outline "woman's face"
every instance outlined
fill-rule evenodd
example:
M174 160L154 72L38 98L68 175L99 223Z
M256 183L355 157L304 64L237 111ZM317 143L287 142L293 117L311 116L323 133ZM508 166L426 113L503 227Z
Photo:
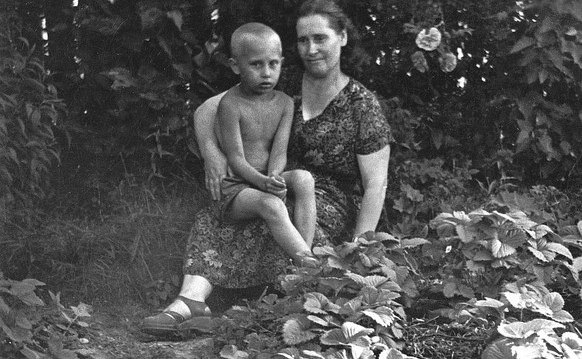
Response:
M347 44L347 34L345 30L339 33L330 27L328 19L321 15L309 15L298 19L296 26L298 42L297 43L298 52L303 62L306 72L313 76L320 77L324 77L335 71L340 71L340 62L341 48Z

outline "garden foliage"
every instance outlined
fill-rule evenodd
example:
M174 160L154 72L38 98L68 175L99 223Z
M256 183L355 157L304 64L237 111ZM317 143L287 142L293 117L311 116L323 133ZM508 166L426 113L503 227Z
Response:
M420 355L410 343L411 320L444 320L446 325L471 325L484 333L482 358L578 358L582 349L582 340L574 322L579 319L582 224L579 219L582 145L582 4L575 0L484 1L456 0L359 0L341 2L361 34L365 59L349 72L377 94L394 131L385 222L379 233L368 233L342 246L315 248L323 264L321 269L291 269L281 282L286 291L285 297L266 296L246 307L234 307L217 330L223 359L273 356L284 358L405 358ZM168 299L180 281L153 278L143 253L158 238L155 250L174 246L185 222L168 229L171 222L150 189L143 186L144 207L133 208L124 195L125 187L140 188L133 171L148 174L147 179L165 178L163 185L181 186L171 175L194 179L202 170L193 138L192 113L204 100L237 82L226 65L228 37L239 24L252 20L268 23L281 34L287 64L297 64L291 13L298 0L215 0L131 1L83 0L62 3L57 10L49 0L37 3L11 1L0 16L0 220L17 204L24 212L12 212L18 220L28 219L39 199L52 192L49 181L60 158L66 158L69 168L87 168L88 158L103 160L110 168L123 164L122 182L106 189L89 177L78 184L99 189L98 195L90 198L96 210L82 220L44 224L42 228L0 240L16 249L9 265L30 270L40 263L43 248L59 251L51 242L36 246L20 239L30 233L60 232L54 236L67 245L66 255L50 257L51 268L73 268L90 255L82 249L102 243L103 258L91 258L95 268L117 270L140 259L149 274L148 299L157 306ZM89 312L85 306L65 308L54 294L55 314L47 321L39 317L40 300L34 292L42 283L33 279L9 280L0 276L0 350L31 357L43 354L64 357L75 355L63 347L63 338L77 337ZM92 221L132 238L125 242L81 228ZM131 219L111 226L103 201L108 200L119 214L127 207ZM155 224L160 229L145 237L141 220ZM59 132L65 121L69 132ZM76 203L76 210L88 204Z
M10 210L17 208L22 210L21 215L24 219L29 219L27 214L39 200L44 198L48 187L52 166L56 164L60 157L55 132L58 128L65 106L62 100L58 98L56 88L47 79L47 72L36 45L30 43L24 35L22 21L12 12L1 12L0 17L0 221L6 221Z

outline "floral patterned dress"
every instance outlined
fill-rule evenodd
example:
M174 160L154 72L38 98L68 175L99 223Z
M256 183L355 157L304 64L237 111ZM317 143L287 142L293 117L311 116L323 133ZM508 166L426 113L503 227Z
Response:
M305 122L302 116L301 95L295 95L295 111L289 147L289 168L302 168L310 171L315 178L316 186L317 220L315 243L337 243L351 239L362 194L362 188L357 156L373 153L388 145L393 139L390 127L375 96L358 81L351 79L320 115ZM201 275L215 285L230 288L241 288L278 282L278 276L284 273L290 263L288 258L272 238L266 225L260 220L221 225L219 219L214 216L211 209L203 209L197 215L188 240L184 269L184 274ZM293 81L295 88L285 90L290 94L298 94L300 81Z

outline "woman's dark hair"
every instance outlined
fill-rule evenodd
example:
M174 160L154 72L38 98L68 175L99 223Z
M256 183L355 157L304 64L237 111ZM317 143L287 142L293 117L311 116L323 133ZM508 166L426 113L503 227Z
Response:
M328 20L330 27L339 33L345 30L348 37L348 42L343 48L341 54L341 67L344 72L351 74L359 71L362 64L367 61L368 57L365 52L360 46L360 36L352 22L347 16L339 5L333 0L305 0L300 5L296 14L295 23L301 18L313 15L319 15L324 17Z

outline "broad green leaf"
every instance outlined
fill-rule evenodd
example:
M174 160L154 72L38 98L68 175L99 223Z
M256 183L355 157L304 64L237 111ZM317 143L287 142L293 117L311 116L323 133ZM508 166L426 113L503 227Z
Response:
M326 277L319 280L320 284L329 287L335 291L335 293L337 293L345 286L350 283L352 283L350 279L344 277L340 278L334 277Z
M536 44L536 40L534 38L528 37L527 36L522 38L514 45L510 51L511 54L516 53Z
M346 340L347 341L345 336L340 328L336 328L328 331L323 334L320 339L321 344L333 346L346 344Z
M328 312L337 313L341 307L331 302L325 295L317 292L312 292L305 294L305 298L304 309L310 313L321 314L328 314Z
M562 309L564 305L564 300L562 296L558 293L556 292L551 292L553 293L549 293L543 297L543 303L549 307L554 312Z
M501 258L509 256L515 253L516 249L513 247L507 244L502 242L498 239L495 238L491 240L491 247L492 255L496 258Z
M350 343L350 349L352 358L365 359L375 359L374 353L367 348L371 344L371 340L367 337L361 337L357 339L356 343Z
M503 292L502 294L506 299L509 303L512 306L517 309L524 309L528 306L526 301L523 297L521 293Z
M478 231L471 225L464 225L460 224L455 227L458 235L462 242L467 243L469 243L478 238Z
M79 303L79 305L75 307L76 306L70 306L70 307L73 311L74 314L79 317L90 317L92 316L88 313L92 310L91 306L84 303Z
M394 311L388 307L383 306L376 308L363 311L363 314L371 318L378 324L384 327L390 326L394 321Z
M545 251L541 251L537 249L532 247L528 247L527 249L537 258L542 261L546 263L554 259L555 258L555 254L551 252Z
M569 259L573 261L573 257L569 249L563 245L559 243L553 242L549 242L547 245L547 249L554 252L564 256Z
M46 357L45 355L35 351L27 347L25 347L19 351L25 357L28 359L41 359Z
M496 309L504 307L505 305L504 303L498 300L491 298L487 297L486 296L484 300L479 300L474 303L475 306L480 307L487 307L496 308Z
M561 337L562 342L572 349L581 349L582 347L582 338L579 337L576 333L570 332L564 332Z
M304 350L300 353L302 354L302 358L311 359L313 358L318 359L325 359L325 357L318 353L314 351L310 350Z
M378 359L412 359L415 357L411 357L403 354L398 350L393 348L391 348L381 352L378 357Z
M457 294L456 282L448 282L444 285L443 290L443 294L446 296L444 297L450 298Z
M510 359L515 358L511 349L515 343L506 339L502 339L494 342L488 346L483 352L481 358L484 359Z
M322 317L320 317L313 315L308 315L307 318L308 319L313 322L324 327L337 327L337 328L341 327L341 324L337 319L330 315L326 315Z
M347 339L351 341L354 338L361 336L370 334L374 332L374 330L369 328L364 327L355 323L347 321L347 322L343 323L341 329L342 333L345 337Z
M366 277L359 275L355 273L346 273L346 276L351 279L358 284L365 286L377 287L384 283L388 280L386 277L376 275L366 276Z
M339 257L337 253L333 247L329 246L318 246L313 248L313 252L316 256L320 257L329 256L335 257Z
M430 243L431 242L427 240L422 238L412 238L408 239L401 239L400 244L401 248L413 248L422 245Z
M574 321L573 317L570 313L565 310L559 310L552 313L551 318L556 321L560 323L570 323Z
M283 338L286 344L294 345L309 341L316 337L318 335L310 330L311 322L305 317L296 317L288 320L283 326Z
M532 343L528 343L524 345L516 345L512 347L512 352L515 352L515 359L523 359L544 358L548 358L546 345L542 344Z
M400 240L392 235L388 233L384 232L376 232L374 238L376 240L382 242L388 241L398 243L400 242Z
M244 359L248 358L248 353L238 350L237 346L236 345L228 344L230 345L225 345L220 352L220 354L221 358L228 359Z

